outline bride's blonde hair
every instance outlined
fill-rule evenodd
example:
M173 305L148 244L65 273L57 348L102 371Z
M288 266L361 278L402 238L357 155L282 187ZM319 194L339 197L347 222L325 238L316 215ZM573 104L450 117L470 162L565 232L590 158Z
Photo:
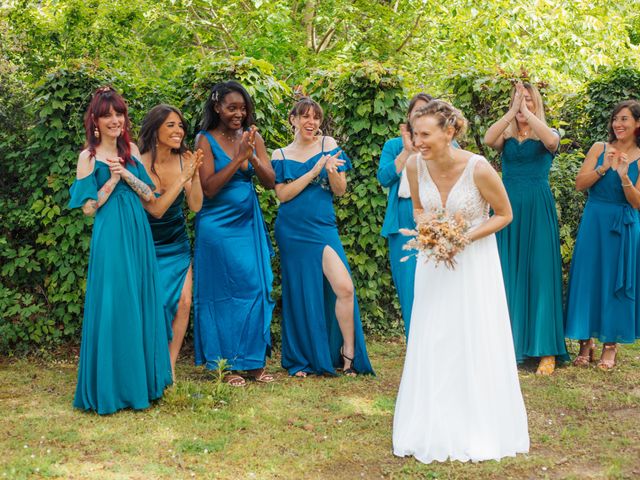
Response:
M450 126L454 128L454 138L458 138L464 134L467 128L468 122L461 112L450 104L441 100L431 100L427 105L414 111L411 116L411 121L412 127L416 119L421 117L432 116L436 118L439 126L444 130Z

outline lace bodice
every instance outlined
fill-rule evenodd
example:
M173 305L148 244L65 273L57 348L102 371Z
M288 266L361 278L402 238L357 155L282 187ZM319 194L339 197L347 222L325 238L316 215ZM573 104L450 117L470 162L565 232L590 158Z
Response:
M479 155L473 155L469 159L460 177L451 189L446 200L446 205L442 205L442 199L439 191L432 179L425 162L421 158L417 159L417 165L420 201L426 213L444 208L446 212L452 215L460 211L470 226L475 226L489 218L489 205L480 193L474 181L473 176L475 165L479 162L488 162L485 158Z

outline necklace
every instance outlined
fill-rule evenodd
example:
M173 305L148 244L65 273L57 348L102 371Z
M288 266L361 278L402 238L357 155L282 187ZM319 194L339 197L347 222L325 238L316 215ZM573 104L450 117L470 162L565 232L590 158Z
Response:
M241 135L241 129L237 130L235 130L233 135L226 134L224 131L220 130L219 131L222 136L227 139L232 143L235 143L236 139L238 139Z

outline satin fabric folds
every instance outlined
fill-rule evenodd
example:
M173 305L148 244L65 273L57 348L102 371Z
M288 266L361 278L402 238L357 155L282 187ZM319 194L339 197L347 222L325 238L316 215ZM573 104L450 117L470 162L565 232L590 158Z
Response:
M186 228L186 224L182 207L185 197L184 190L177 197L162 217L158 219L147 213L148 220L151 228L157 258L162 289L163 304L168 331L172 333L172 323L177 311L181 294L191 261L191 249Z
M566 334L568 338L583 340L594 337L602 342L621 343L632 343L640 337L640 257L640 214L626 200L619 175L612 168L589 189L589 196L584 209L577 236L571 265L568 294ZM638 165L636 160L629 165L628 174L634 185L638 178ZM604 149L596 165L601 166L605 154Z
M270 327L274 303L271 297L273 275L271 268L270 258L273 252L252 181L254 170L250 164L246 171L238 169L224 187L212 198L205 197L202 208L196 216L196 238L194 252L194 333L195 363L210 369L218 369L220 359L225 359L225 368L233 370L250 370L263 368L271 347ZM212 149L216 172L232 161L209 132L199 132L206 137Z
M152 400L160 398L165 388L172 383L168 346L169 332L165 319L160 291L160 282L151 232L139 196L121 179L107 201L96 213L91 241L77 386L73 405L77 408L95 411L100 414L109 414L123 408L146 409ZM80 207L89 199L97 200L97 192L110 177L110 171L106 163L96 160L93 173L73 183L69 207ZM141 180L153 188L152 183L143 166L137 161L125 167Z
M336 368L343 366L340 351L343 341L335 314L336 297L323 273L322 266L323 250L328 247L334 250L349 270L347 259L338 234L333 206L333 195L329 187L327 172L323 169L318 177L294 198L280 204L275 225L275 233L281 257L282 290L282 365L292 376L299 371L316 374L336 374ZM276 176L276 184L292 181L310 171L323 154L333 155L337 152L337 148L329 152L321 152L304 162L286 159L272 161ZM357 300L354 292L354 316L355 352L353 367L360 373L374 373L368 358ZM350 162L343 153L340 157L347 162L338 171L344 171L350 168Z
M517 362L521 362L531 357L556 356L561 360L568 360L564 336L562 285L562 267L558 223L555 201L548 180L553 157L540 140L527 139L522 142L510 137L505 142L502 154L502 177L513 210L513 222L496 234L507 296Z

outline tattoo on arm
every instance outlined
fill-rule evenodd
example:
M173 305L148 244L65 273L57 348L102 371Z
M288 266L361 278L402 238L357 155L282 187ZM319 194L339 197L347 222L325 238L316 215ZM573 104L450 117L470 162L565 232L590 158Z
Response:
M87 215L94 215L101 206L105 204L113 190L113 187L109 179L98 192L98 201L91 199L86 202L83 208L83 212Z
M131 174L124 177L125 180L130 186L143 200L148 201L153 194L149 186L143 182L134 175Z

